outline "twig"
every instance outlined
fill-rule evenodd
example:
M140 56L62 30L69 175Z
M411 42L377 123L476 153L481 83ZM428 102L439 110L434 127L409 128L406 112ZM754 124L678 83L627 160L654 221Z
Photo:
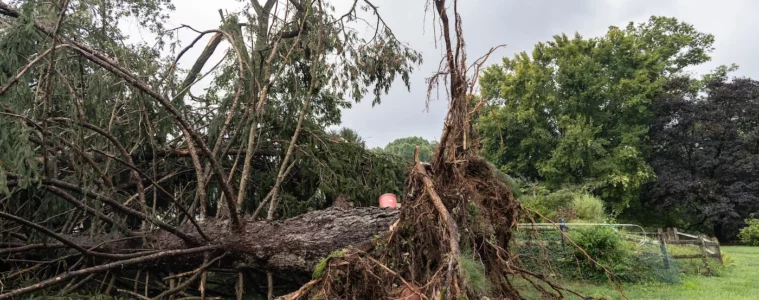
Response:
M197 245L201 244L197 239L166 223L158 219L151 217L131 208L125 206L110 197L90 191L86 191L76 185L62 181L53 179L43 179L42 184L52 185L61 188L76 192L86 197L90 197L109 205L118 210L126 214L134 216L142 220L147 220L164 230L175 235L186 242L192 245Z
M56 60L55 59L55 52L57 40L53 37L50 55L50 62L47 69L43 87L44 95L43 110L44 118L48 118L50 113L51 83ZM70 0L62 0L62 4L60 8L58 19L53 30L53 36L57 35L60 29L62 23L65 17L65 14ZM48 155L46 147L48 146L44 142L46 136L43 135L43 142L42 149L44 160L43 159L44 166L43 170L46 177L51 177L56 175L50 173L52 169L49 165ZM43 127L45 127L47 123L43 123Z
M279 185L276 183L282 184L279 180L280 177L278 175L277 182L275 182L275 187L273 187L261 202L257 208L251 216L251 220L256 220L259 215L263 210L266 205L275 195L274 191L279 189ZM293 160L287 168L281 178L284 179L290 172L296 164L297 160Z
M210 239L202 230L200 226L194 219L191 214L172 194L167 191L149 176L140 170L134 165L120 159L114 156L104 152L97 149L90 149L105 156L115 160L120 163L124 165L131 170L138 173L139 175L144 177L151 182L151 186L155 187L157 189L168 196L168 197L173 203L184 215L188 217L190 221L204 240L210 241ZM125 206L129 201L128 199L125 203Z
M93 273L88 276L77 283L73 285L62 291L62 294L67 294L72 292L75 291L80 288L90 280L97 274Z
M420 296L424 299L427 299L427 297L419 291L417 287L414 286L409 283L403 278L397 274L397 273L386 266L369 255L364 256L372 262L393 276L397 278L405 285L415 294Z
M133 255L110 254L104 253L94 252L84 248L72 241L50 230L45 227L35 223L13 215L0 211L0 218L7 219L23 225L29 227L33 228L49 236L74 249L86 256L94 256L108 258L120 258L129 257Z
M41 243L43 244L33 244L16 247L0 249L0 255L15 253L24 252L40 249L47 249L62 248L66 246L65 244L47 244Z
M224 253L210 261L207 260L207 256L205 256L205 261L203 265L196 269L187 273L192 273L193 275L182 283L171 289L165 291L160 294L152 299L156 300L163 299L168 296L172 295L185 289L197 279L207 268L220 260L225 257L228 253ZM182 274L187 274L186 272Z
M123 293L128 294L135 297L139 299L149 300L151 299L147 297L135 292L123 289L117 289L117 291Z
M220 43L223 35L221 32L217 32L211 39L195 62L184 80L180 86L180 93L173 98L181 100L188 91L190 87L194 82L200 72ZM201 205L201 219L206 217L207 196L205 182L205 178L208 177L201 167L200 161L196 150L191 139L186 139L189 151L195 168L197 181L197 192ZM207 31L199 35L189 46L182 50L172 65L172 68L185 52L195 44L202 36L211 31ZM191 136L183 128L183 134L187 137ZM215 145L212 155L215 155L217 147ZM223 131L217 140L217 144L223 135ZM187 216L189 220L195 220L191 216ZM228 118L233 114L229 113ZM237 95L234 102L236 104ZM239 56L237 61L240 61Z
M316 279L310 281L302 286L296 291L286 295L276 298L278 300L294 300L299 299L303 296L310 291L311 287L321 282L323 280L321 279Z
M255 141L258 124L258 119L261 118L269 87L271 82L277 80L279 73L273 80L269 80L271 73L271 68L273 60L279 48L279 43L283 37L278 37L273 46L270 54L266 61L264 68L262 77L265 78L263 86L259 92L259 98L255 105L255 114L251 118L248 137L247 150L243 163L243 168L240 183L240 188L243 189L247 184L249 177L252 159L254 151L250 150L255 148ZM299 34L288 51L285 61L299 43L301 35ZM244 194L238 194L237 205L241 206L244 199ZM305 20L308 14L305 14L298 32L302 32L306 23ZM267 9L271 9L271 5L267 2L263 9L260 7L256 10ZM235 211L230 211L230 214L235 214ZM268 14L268 11L263 12ZM257 80L257 84L260 85Z
M28 63L18 71L14 77L10 79L10 81L0 89L0 95L2 95L14 85L30 68L36 64L46 56L50 54L54 50L58 48L71 47L71 45L67 44L59 44L53 48L49 49L44 52L40 54L34 59Z
M102 129L87 122L78 122L77 124L83 127L91 130L101 135L110 141L119 151L124 158L128 166L135 166L131 156L124 146L111 134ZM136 168L130 169L130 175L137 187L139 200L144 213L147 214L147 204L145 196L144 186L142 184L142 180ZM72 120L65 118L56 118L53 120L60 121L74 122Z
M0 299L8 299L61 283L66 280L76 277L102 272L113 269L135 264L147 262L162 258L180 255L191 254L219 249L222 245L211 245L201 247L186 249L165 251L154 254L131 259L118 261L93 267L78 270L57 275L53 278L46 280L21 288L9 291L0 295Z
M215 262L221 259L227 255L229 253L224 253L218 257L214 258L210 263L206 263L206 264L194 270L174 275L163 278L164 281L177 278L195 274L204 270L209 266Z
M37 264L33 266L28 268L23 269L3 277L4 280L8 281L20 275L22 275L29 272L39 268L40 267L44 265L42 264Z
M294 166L295 160L293 160L293 164L288 167L289 159L292 157L295 146L301 132L303 122L304 122L306 114L310 111L310 107L317 76L315 74L319 64L313 63L311 70L311 81L309 84L309 89L305 97L304 107L301 110L296 128L289 145L285 156L280 166L275 184L271 191L271 203L267 215L267 220L273 219L276 212L278 201L278 194L280 186L289 171ZM322 46L322 38L320 35L317 44L317 48ZM265 205L263 200L260 205L261 206ZM256 211L256 212L260 212L260 206ZM256 213L254 213L254 221L255 219Z
M494 47L491 47L487 53L476 60L467 70L468 73L472 67L474 71L472 76L473 76L468 94L473 95L474 93L474 89L477 85L477 82L480 74L479 74L482 66L493 52L498 49L507 46L506 44L502 44Z
M127 235L131 235L132 233L124 224L120 223L90 207L75 198L71 195L60 189L49 185L42 185L42 189L43 188L55 194L61 198L69 202L81 210L85 212L95 216L107 223L115 226L123 233Z
M510 266L521 273L529 275L539 279L547 284L552 288L561 294L561 290L563 290L574 294L582 299L586 299L584 295L578 292L568 288L560 286L547 279L545 275L529 271L529 270L519 268L515 266Z
M107 287L104 293L106 295L110 295L111 292L113 288L117 277L117 273L113 271L111 273L111 277Z

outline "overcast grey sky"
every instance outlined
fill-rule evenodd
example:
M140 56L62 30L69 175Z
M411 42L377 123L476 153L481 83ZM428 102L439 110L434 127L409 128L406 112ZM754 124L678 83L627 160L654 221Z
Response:
M562 33L573 34L577 32L586 37L603 35L610 25L624 26L630 21L643 22L653 15L671 16L694 25L697 30L715 35L716 41L712 61L692 70L701 73L714 69L718 65L736 63L740 68L735 75L759 78L759 42L755 29L759 23L755 17L759 9L759 1L745 0L571 0L461 0L459 6L470 61L486 52L490 47L504 43L509 46L493 54L487 64L499 63L502 57L523 51L530 51L537 42L550 40L553 35ZM343 112L343 126L357 130L366 140L369 147L382 146L397 138L409 136L421 136L428 139L439 139L447 106L445 99L433 100L425 112L426 79L436 70L442 51L435 48L430 15L425 19L424 7L426 0L374 0L381 14L398 38L424 54L424 64L412 75L410 92L399 81L383 99L382 104L372 107L369 99ZM176 10L173 14L168 27L186 24L200 30L217 28L219 24L218 8L237 12L244 4L237 0L175 0ZM183 67L191 64L207 40L203 40L195 49L187 54ZM195 36L192 32L185 31L179 36L186 46ZM335 0L338 13L353 0ZM131 31L133 37L139 37L141 33Z

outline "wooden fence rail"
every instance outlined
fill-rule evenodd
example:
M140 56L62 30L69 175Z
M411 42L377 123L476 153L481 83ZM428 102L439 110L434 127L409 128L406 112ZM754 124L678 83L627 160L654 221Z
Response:
M708 270L708 258L713 258L718 260L722 264L723 262L720 245L715 239L710 239L703 235L695 235L679 232L678 232L676 228L669 228L665 230L658 229L658 237L660 244L665 266L669 267L669 258L676 259L702 259ZM682 254L670 256L668 253L667 244L674 245L689 245L698 247L700 253L694 254Z
M670 259L702 259L709 273L711 273L708 262L708 259L712 258L718 260L722 265L723 262L720 245L714 238L709 238L704 235L697 235L680 232L675 228L658 229L658 232L646 232L643 228L638 225L632 224L603 224L581 223L568 224L563 222L557 224L551 223L533 223L519 224L519 230L536 232L553 231L566 232L570 227L581 226L608 226L613 228L620 227L638 227L645 243L659 245L664 265L668 270L671 265ZM687 254L680 254L670 255L667 245L680 245L697 247L699 253ZM556 241L539 240L535 241L531 240L516 243L526 245L538 245L561 244L565 249L565 240L562 233L561 239ZM638 240L626 235L625 239L631 239Z

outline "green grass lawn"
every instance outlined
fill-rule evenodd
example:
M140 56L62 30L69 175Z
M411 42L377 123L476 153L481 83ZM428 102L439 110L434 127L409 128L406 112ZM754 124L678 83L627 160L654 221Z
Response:
M742 299L759 299L759 247L726 246L722 247L723 255L726 255L726 262L730 265L718 276L700 276L692 275L684 277L679 284L663 284L627 285L623 286L624 295L629 299L687 299L691 300L704 299L712 300L725 299L735 300ZM604 297L608 299L625 299L608 285L588 284L573 282L566 285L586 295L596 297Z

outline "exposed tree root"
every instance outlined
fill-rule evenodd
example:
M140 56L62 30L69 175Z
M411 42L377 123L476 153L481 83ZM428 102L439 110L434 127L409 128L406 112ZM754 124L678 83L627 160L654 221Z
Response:
M467 65L460 17L454 0L455 36L451 35L447 10L444 0L432 0L439 19L446 52L446 64L441 64L442 69L430 79L430 91L440 78L450 85L449 93L450 105L439 147L428 169L417 160L409 176L397 227L382 238L374 242L370 252L352 251L338 257L329 258L318 278L281 299L380 299L408 297L443 299L479 299L484 296L497 298L524 299L511 281L516 274L531 282L540 293L551 298L562 298L564 290L581 297L579 293L565 289L547 280L546 276L514 267L514 260L507 250L518 220L518 206L509 187L496 176L493 169L477 155L477 135L472 125L470 104L473 100L467 95L468 85L477 83L467 81ZM483 269L488 284L472 283L473 273ZM534 280L548 284L556 293L547 290ZM474 67L475 75L483 60L477 60ZM465 259L470 269L462 266Z

